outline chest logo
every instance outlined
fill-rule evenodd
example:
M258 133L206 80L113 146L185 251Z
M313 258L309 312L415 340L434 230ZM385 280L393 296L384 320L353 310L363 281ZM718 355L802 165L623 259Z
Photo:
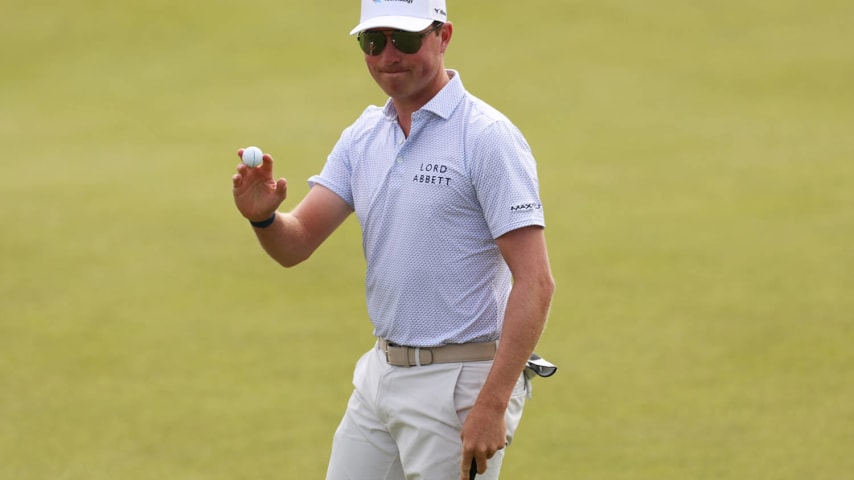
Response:
M440 164L422 163L419 169L419 173L414 174L413 182L424 184L443 185L448 186L452 179L446 175L448 170L448 166Z

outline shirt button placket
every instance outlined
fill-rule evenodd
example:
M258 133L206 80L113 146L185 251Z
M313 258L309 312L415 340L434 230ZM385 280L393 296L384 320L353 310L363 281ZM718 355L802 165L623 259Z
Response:
M403 152L404 145L406 140L402 133L397 143L398 144L396 162L398 165L402 164L404 160Z

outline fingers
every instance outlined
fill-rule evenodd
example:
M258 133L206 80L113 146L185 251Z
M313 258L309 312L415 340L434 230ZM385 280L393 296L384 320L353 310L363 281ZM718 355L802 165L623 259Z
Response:
M270 175L272 175L273 159L274 158L270 155L266 153L262 155L262 164L258 168L266 172L270 172Z
M461 466L460 480L471 480L474 476L477 470L476 462L474 458L464 453Z
M487 463L486 459L483 458L479 459L474 459L471 466L470 474L470 478L474 478L474 474L482 474L486 472L487 467Z
M506 447L506 442L503 446L499 446L495 448L475 448L471 450L464 449L463 452L461 466L461 480L474 479L474 473L480 474L484 474L488 467L488 460L492 459L498 451Z
M461 480L469 480L474 478L475 473L480 474L485 473L488 467L488 460L493 457L495 452L490 453L486 452L473 453L471 454L464 452L461 464Z
M286 199L287 193L287 181L283 178L279 178L276 183L276 193L278 197L282 200Z
M478 458L472 457L467 461L464 455L464 458L461 464L461 480L469 480L474 479L476 474L482 474L486 472L488 466L486 457L480 457Z

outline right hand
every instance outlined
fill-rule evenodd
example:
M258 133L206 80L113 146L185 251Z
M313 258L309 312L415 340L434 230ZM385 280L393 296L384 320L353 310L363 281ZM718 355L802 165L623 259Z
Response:
M237 173L232 176L234 201L238 209L243 216L251 221L263 221L271 216L285 199L287 195L287 181L283 178L274 181L272 173L273 159L270 155L265 153L262 158L262 164L255 168L249 167L241 162L237 167ZM239 149L237 153L242 160L243 149Z

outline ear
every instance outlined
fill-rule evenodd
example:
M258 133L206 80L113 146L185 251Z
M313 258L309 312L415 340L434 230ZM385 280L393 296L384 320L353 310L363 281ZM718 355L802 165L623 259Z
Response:
M440 31L441 43L440 49L441 53L445 53L450 41L453 34L453 26L451 22L446 22Z

